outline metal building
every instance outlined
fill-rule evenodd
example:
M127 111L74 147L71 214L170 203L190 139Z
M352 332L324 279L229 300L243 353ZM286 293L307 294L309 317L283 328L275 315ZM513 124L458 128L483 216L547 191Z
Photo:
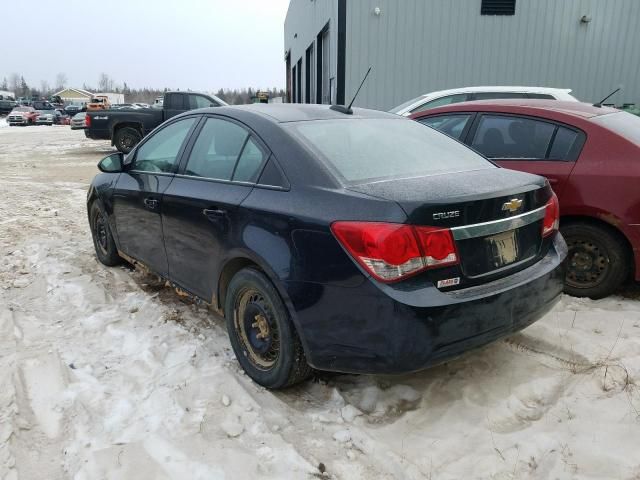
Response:
M624 88L608 101L617 105L628 103L640 104L640 0L291 0L285 23L284 35L288 101L307 103L343 103L351 98L369 66L374 67L355 105L386 110L421 94L437 90L476 85L516 85L570 88L578 99L591 102L600 100L620 85Z

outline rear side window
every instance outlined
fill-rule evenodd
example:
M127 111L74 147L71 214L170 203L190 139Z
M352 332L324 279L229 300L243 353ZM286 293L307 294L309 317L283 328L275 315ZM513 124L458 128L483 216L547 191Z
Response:
M548 158L552 160L576 160L582 143L582 134L576 131L563 127L558 127Z
M482 115L471 145L475 149L489 158L496 159L545 159L555 128L554 124L521 117L512 116Z
M249 134L247 130L236 124L228 121L209 117L201 130L189 156L186 168L185 174L192 176L224 180L231 180L237 161Z
M549 94L531 93L529 93L528 96L529 98L534 99L548 99L555 100L555 97Z
M462 144L414 121L404 119L372 118L362 119L347 118L338 120L322 120L298 122L283 126L314 152L322 163L339 179L347 183L364 183L371 180L442 174L496 167Z
M167 109L182 110L186 110L188 109L185 104L186 95L177 93L179 94L169 94L165 96L164 103L164 107Z
M457 139L460 139L461 135L468 124L471 117L471 114L457 114L455 115L441 115L419 119L418 121L423 124L429 126L450 136Z
M254 182L256 181L262 165L265 158L265 154L253 138L249 138L247 141L238 161L232 180L246 182Z
M412 110L411 113L415 113L441 106L446 105L463 102L467 100L468 96L465 92L465 94L456 94L443 97L432 100L421 105Z
M481 100L504 99L527 98L527 93L505 92L479 92L472 95L472 100Z
M602 126L625 138L640 147L640 117L626 112L618 112L597 116L592 119L593 122Z

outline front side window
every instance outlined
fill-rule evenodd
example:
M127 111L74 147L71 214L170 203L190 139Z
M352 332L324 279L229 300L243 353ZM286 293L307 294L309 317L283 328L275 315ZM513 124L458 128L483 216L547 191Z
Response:
M468 94L458 94L450 95L438 98L425 103L413 109L410 113L417 113L423 111L441 106L446 105L463 102L467 100Z
M455 115L441 115L419 119L419 122L425 125L429 126L450 136L459 140L471 117L471 114L457 114Z
M149 138L137 151L132 170L150 172L173 172L177 160L178 154L186 138L197 117L191 117L173 123L163 128Z
M399 117L395 119L384 118L325 120L308 121L293 123L284 127L315 153L320 161L339 179L346 183L363 183L377 179L400 178L450 173L496 167L464 145L416 122Z
M192 176L231 181L238 158L241 153L249 134L247 130L236 124L228 121L215 118L209 118L200 132L191 152L187 164L185 174Z
M483 115L474 136L471 146L489 158L496 159L545 159L547 151L555 129L555 124L514 116Z

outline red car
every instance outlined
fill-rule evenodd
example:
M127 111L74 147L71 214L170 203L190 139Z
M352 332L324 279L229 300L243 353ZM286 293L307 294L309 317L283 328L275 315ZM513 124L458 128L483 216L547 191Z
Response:
M412 115L413 119L446 133L471 147L503 167L543 175L549 180L560 201L561 231L570 248L564 290L571 295L601 298L613 292L629 277L640 279L640 117L611 108L594 106L585 103L519 99L459 103L432 109Z

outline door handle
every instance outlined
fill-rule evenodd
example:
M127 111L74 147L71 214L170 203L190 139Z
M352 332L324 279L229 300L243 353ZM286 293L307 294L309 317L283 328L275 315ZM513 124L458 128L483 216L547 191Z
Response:
M211 216L216 217L221 217L226 215L226 210L221 209L217 208L213 207L215 208L207 208L203 209L202 213L206 216L209 217Z
M155 209L158 207L159 202L157 199L149 198L145 198L143 202L147 208L154 210Z

